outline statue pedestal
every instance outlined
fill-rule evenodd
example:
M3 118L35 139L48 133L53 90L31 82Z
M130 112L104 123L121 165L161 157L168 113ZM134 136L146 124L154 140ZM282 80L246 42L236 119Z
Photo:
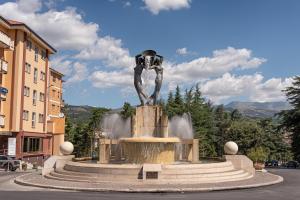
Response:
M161 137L165 138L168 137L168 119L167 115L164 114L161 106L141 106L136 108L136 113L132 118L132 137L143 137L141 136L148 137Z

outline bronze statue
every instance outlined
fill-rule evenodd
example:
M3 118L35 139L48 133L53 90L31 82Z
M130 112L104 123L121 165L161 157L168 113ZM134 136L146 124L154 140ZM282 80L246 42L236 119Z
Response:
M156 105L161 87L163 78L163 69L162 67L163 57L159 55L157 55L155 51L151 50L147 50L143 52L143 53L136 56L136 66L134 69L134 84L140 100L142 106L143 105ZM154 69L156 73L155 84L155 88L153 93L150 97L145 92L143 88L142 75L142 73L144 69L146 70L150 70Z

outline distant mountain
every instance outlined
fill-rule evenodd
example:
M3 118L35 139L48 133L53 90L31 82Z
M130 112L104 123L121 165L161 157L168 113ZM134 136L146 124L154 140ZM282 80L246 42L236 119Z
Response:
M69 105L65 105L64 110L65 115L74 123L85 122L90 118L92 111L95 107L90 106L86 105L80 106Z
M283 110L287 110L291 108L290 104L286 102L266 102L262 103L258 102L243 102L235 101L225 105L226 110L232 111L232 110L236 109L240 112L245 116L253 118L263 118L274 117L275 114Z
M231 111L235 109L238 109L244 116L252 118L265 118L274 117L275 114L283 110L287 110L292 108L291 107L288 102L267 102L263 103L255 102L242 102L234 101L224 106L227 111ZM90 117L91 117L92 111L96 107L85 105L82 106L66 105L64 109L64 112L67 117L74 123L87 122ZM109 112L111 113L117 113L121 112L122 108L117 108L119 109L113 109Z
M100 108L101 107L96 107L85 105L79 105L81 106L74 105L70 105L66 104L64 108L64 113L68 118L71 122L75 123L88 122L88 121L92 114L92 110L96 108ZM116 109L112 109L108 112L111 113L120 113L122 110L122 108L118 108Z

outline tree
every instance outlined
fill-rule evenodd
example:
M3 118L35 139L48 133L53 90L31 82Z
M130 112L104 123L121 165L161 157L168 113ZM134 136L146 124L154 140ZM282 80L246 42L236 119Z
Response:
M294 154L294 158L299 161L300 161L300 113L300 76L293 77L293 81L292 86L286 88L284 91L286 95L289 102L293 107L291 110L286 111L282 111L279 115L280 115L282 120L281 123L281 128L292 133L292 150Z
M103 116L109 109L103 108L96 108L92 110L92 114L90 118L89 119L88 126L87 124L86 131L88 133L84 133L89 135L85 136L90 140L90 156L94 150L95 139L95 135L96 131L100 131L100 124L102 120Z
M247 154L250 159L255 163L264 163L267 159L269 154L269 150L266 148L264 148L260 146L261 147L257 147L251 148Z
M122 109L121 113L121 117L122 115L123 119L127 119L127 118L132 116L135 112L135 110L131 105L130 103L126 102L125 102Z
M187 88L185 91L184 102L185 112L190 113L191 111L192 106L193 94L193 87L188 90Z
M242 114L240 113L238 109L234 109L230 114L230 117L232 121L240 120L242 118Z
M229 127L226 131L226 132L224 140L227 141L233 141L237 143L239 147L239 152L243 154L246 154L249 149L254 147L262 146L263 141L262 136L263 138L263 129L259 126L255 120L250 120L242 119L244 120L236 121L232 121Z
M176 115L175 108L174 110L175 104L175 103L172 91L170 91L168 95L168 98L166 106L166 111L169 118L171 118Z
M229 119L228 114L225 110L223 105L218 105L220 106L217 106L214 112L215 131L215 134L214 141L218 155L221 156L223 155L223 147L225 144L225 134L230 125L230 117Z
M74 143L74 139L73 141L74 135L74 126L72 122L70 121L69 117L66 117L65 120L65 136L64 140L67 141L71 141L69 142Z

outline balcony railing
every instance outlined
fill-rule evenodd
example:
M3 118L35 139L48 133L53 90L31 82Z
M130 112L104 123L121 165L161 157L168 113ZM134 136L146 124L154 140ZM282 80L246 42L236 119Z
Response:
M2 87L0 87L0 100L6 100L6 95L8 92L8 90L6 88Z
M0 115L0 126L2 129L5 125L5 116L4 115Z
M0 31L0 48L11 49L9 50L14 50L14 41L11 40L9 36L8 36L4 33Z
M8 63L4 60L0 59L0 73L2 73L6 74L8 70Z

